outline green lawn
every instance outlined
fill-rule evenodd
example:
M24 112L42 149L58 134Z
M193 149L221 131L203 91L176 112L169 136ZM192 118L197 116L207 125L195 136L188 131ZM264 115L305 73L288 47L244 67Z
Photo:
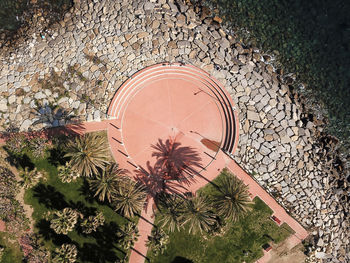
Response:
M272 213L271 209L262 201L255 197L252 211L242 219L235 223L228 223L228 229L224 235L220 236L207 235L201 236L200 234L192 235L185 229L169 234L170 240L166 250L163 254L156 257L155 258L149 250L148 256L152 263L177 262L191 262L206 263L218 262L222 263L227 262L254 262L263 255L262 245L266 243L271 243L273 239L275 243L279 243L288 237L293 231L288 225L284 224L279 228L269 217ZM210 194L213 189L213 185L206 185L201 191L206 194ZM244 251L248 251L248 255L244 256ZM224 176L225 171L219 176Z
M35 230L41 235L46 247L52 250L64 243L72 243L76 245L78 249L78 262L114 262L119 258L123 258L127 252L117 246L117 238L116 233L120 226L126 223L127 219L114 212L107 204L103 204L96 201L89 192L87 182L83 179L79 177L77 181L70 183L62 183L57 175L57 160L54 154L44 159L38 160L32 158L28 152L26 162L30 165L34 165L39 170L47 172L47 180L43 180L37 185L31 189L27 190L24 198L26 203L32 205L34 209L33 218L35 221ZM70 207L78 210L86 215L93 215L97 211L102 211L105 217L106 221L104 225L99 227L97 231L87 235L77 230L72 231L67 235L58 235L50 228L50 224L44 217L46 212L56 210L60 210L66 207Z
M9 263L22 262L22 253L19 246L18 242L15 241L17 240L12 240L9 234L8 233L0 232L0 247L4 247L5 249L2 258L0 258L0 262L3 263Z

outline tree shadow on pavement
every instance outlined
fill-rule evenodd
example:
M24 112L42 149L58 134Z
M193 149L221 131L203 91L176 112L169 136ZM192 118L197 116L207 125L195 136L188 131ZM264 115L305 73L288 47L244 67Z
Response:
M135 180L145 187L147 194L145 205L147 207L148 202L152 197L156 206L163 193L167 193L179 195L183 196L183 193L187 192L190 185L196 181L195 177L198 173L196 170L201 168L201 159L198 152L194 148L186 146L180 146L182 144L171 138L164 142L160 138L156 144L151 146L154 150L151 156L157 158L153 166L152 166L149 161L146 163L146 167L139 166L140 168L134 171L135 173Z

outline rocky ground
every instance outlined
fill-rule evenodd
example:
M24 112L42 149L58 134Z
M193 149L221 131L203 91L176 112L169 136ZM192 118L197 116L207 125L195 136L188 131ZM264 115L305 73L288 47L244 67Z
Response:
M61 22L55 24L44 34L37 32L13 53L0 56L0 122L2 131L11 128L24 130L63 125L72 121L105 119L108 105L117 88L135 72L149 65L165 61L189 63L204 69L218 79L230 92L239 112L240 130L240 140L235 159L245 169L300 221L312 234L310 248L315 251L310 258L316 262L349 262L350 229L349 222L349 189L346 170L336 156L336 140L323 135L322 117L307 113L301 99L289 89L284 78L278 75L269 63L270 57L253 48L246 47L241 43L222 26L220 17L211 18L209 10L172 0L96 1L76 0L74 6Z

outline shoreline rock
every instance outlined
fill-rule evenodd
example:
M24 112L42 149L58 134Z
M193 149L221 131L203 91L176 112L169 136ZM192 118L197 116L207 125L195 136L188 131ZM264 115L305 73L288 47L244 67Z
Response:
M136 71L153 64L165 61L190 63L205 70L219 80L227 89L238 108L240 125L240 140L235 159L243 168L253 174L256 179L268 191L299 221L312 232L310 240L316 258L329 262L345 262L349 248L350 225L346 215L349 211L349 168L345 166L337 152L337 140L325 134L325 120L310 110L300 94L289 87L290 80L282 82L283 78L266 61L270 59L267 55L241 43L223 26L217 17L214 21L206 8L172 0L144 1L84 1L75 1L75 7L65 14L64 19L50 27L50 34L45 39L33 37L9 56L0 55L0 131L4 131L6 127L14 126L25 130L29 128L38 129L66 124L74 121L107 119L107 108L117 88Z

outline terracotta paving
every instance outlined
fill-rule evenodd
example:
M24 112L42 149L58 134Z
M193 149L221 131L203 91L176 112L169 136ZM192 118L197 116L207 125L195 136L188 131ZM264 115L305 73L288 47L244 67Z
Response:
M229 94L223 89L219 92L213 89L221 86L205 72L190 66L185 67L180 64L163 64L148 68L137 73L118 90L108 111L111 120L96 122L89 122L53 129L53 133L74 132L81 134L87 132L107 130L108 138L112 154L120 167L128 170L132 173L141 167L152 166L155 161L153 146L160 142L165 144L167 140L175 141L182 146L196 151L200 159L200 169L197 169L200 175L196 177L196 181L189 186L188 190L194 192L205 185L216 177L222 169L226 167L230 170L248 186L252 197L258 196L262 200L274 211L274 215L282 222L286 222L295 232L290 241L296 244L301 242L309 233L295 220L249 175L234 162L231 157L221 150L228 140L227 136L231 136L227 148L231 148L231 154L237 146L238 136L238 125L237 112L233 112L234 120L228 120L226 110L222 105L221 99L227 97L231 108L233 104ZM142 212L138 227L140 236L133 249L130 256L130 263L144 263L147 250L145 243L152 230L154 217L152 209L152 201L150 201L147 208ZM257 262L264 262L268 257L268 253Z

